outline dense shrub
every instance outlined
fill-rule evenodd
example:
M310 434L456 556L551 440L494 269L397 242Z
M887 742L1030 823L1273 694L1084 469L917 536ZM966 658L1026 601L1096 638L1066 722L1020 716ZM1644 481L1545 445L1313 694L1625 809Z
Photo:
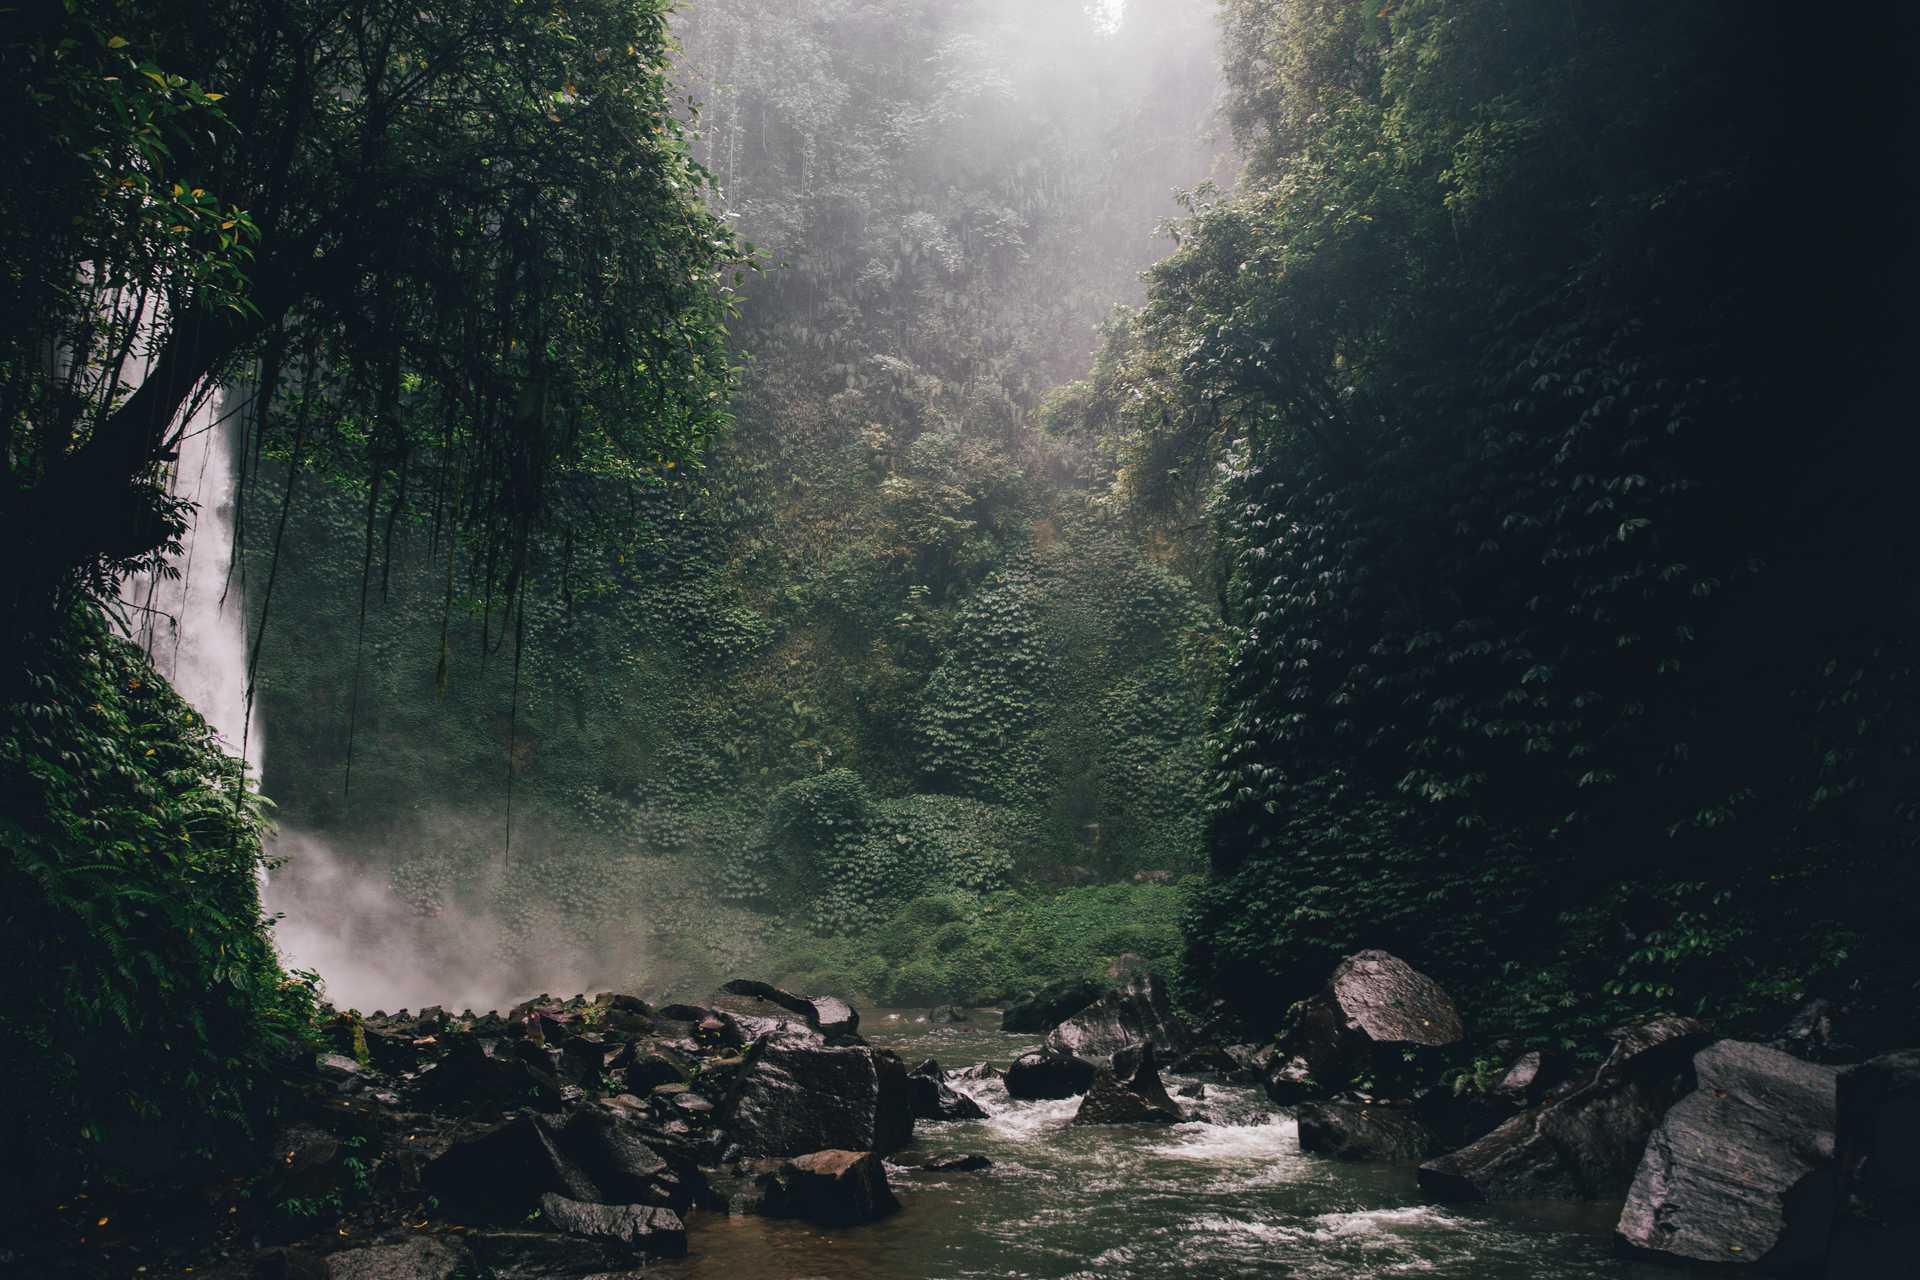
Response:
M914 900L868 928L841 936L778 942L769 956L770 967L798 988L851 992L883 1004L911 1006L947 1002L984 1006L1002 1002L1064 977L1106 977L1125 966L1142 965L1178 977L1182 919L1197 878L1170 884L1115 884L1048 893L936 894Z
M0 973L0 1137L10 1149L9 1170L42 1172L21 1194L55 1194L77 1167L95 1158L150 1173L213 1150L255 1128L276 1063L304 1042L313 1009L312 986L282 972L260 904L262 803L242 786L242 764L224 752L210 727L159 678L138 649L120 639L88 607L38 652L17 655L7 663L0 735L0 929L7 941Z

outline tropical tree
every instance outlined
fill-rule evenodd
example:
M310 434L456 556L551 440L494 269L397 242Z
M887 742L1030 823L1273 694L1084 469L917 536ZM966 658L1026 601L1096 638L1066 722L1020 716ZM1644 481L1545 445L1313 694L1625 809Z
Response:
M381 505L422 504L474 540L486 579L512 595L527 572L536 529L553 524L582 476L627 485L694 457L725 415L727 271L743 266L732 238L700 201L706 181L671 110L665 0L580 0L565 7L469 0L423 5L397 0L253 0L212 10L198 4L74 0L9 17L1 111L16 128L15 178L0 195L7 293L0 329L0 421L7 445L0 525L28 571L12 580L16 604L43 604L78 586L98 596L178 529L160 477L195 401L247 374L252 444L367 479L369 530Z

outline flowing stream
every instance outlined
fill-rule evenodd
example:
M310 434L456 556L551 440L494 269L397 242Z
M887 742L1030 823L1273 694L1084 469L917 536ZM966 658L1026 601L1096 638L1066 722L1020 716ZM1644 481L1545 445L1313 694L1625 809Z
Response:
M995 1166L982 1172L933 1174L889 1165L890 1180L905 1210L877 1224L830 1233L798 1223L751 1217L696 1216L688 1261L661 1267L661 1274L696 1280L972 1280L1135 1280L1288 1277L1294 1280L1342 1280L1410 1276L1450 1280L1676 1280L1687 1272L1631 1265L1614 1258L1610 1231L1619 1207L1553 1203L1465 1208L1425 1205L1409 1168L1343 1163L1300 1154L1294 1123L1252 1088L1206 1084L1207 1098L1181 1104L1206 1111L1210 1120L1173 1126L1068 1127L1080 1100L1013 1102L995 1081L966 1088L991 1114L986 1121L917 1123L915 1144L895 1159L946 1151L986 1155ZM985 1012L969 1025L929 1027L915 1011L878 1011L863 1019L862 1033L913 1062L933 1056L949 1069L987 1060L1002 1066L1038 1039L988 1030L998 1019ZM1187 1078L1167 1075L1170 1091Z

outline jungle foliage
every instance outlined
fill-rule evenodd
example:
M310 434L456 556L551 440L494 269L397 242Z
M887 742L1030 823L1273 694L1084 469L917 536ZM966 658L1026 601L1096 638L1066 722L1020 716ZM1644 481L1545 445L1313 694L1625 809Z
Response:
M0 431L5 431L4 532L32 569L10 578L10 603L29 608L77 588L98 598L180 531L163 479L192 405L244 376L249 449L366 483L366 561L378 526L415 511L471 552L466 563L481 592L511 601L529 573L535 530L565 527L570 547L610 528L603 512L629 488L698 453L722 419L730 374L724 339L730 286L718 277L744 265L731 232L700 203L706 182L671 106L664 0L590 0L568 5L359 3L124 4L118 0L71 0L11 12L0 46L0 106L20 177L0 194L6 325L0 337Z
M1911 462L1889 390L1906 329L1895 306L1913 268L1907 72L1769 6L1457 0L1225 0L1226 109L1248 164L1238 193L1196 192L1144 307L1111 328L1091 377L1060 395L1054 414L1107 442L1113 500L1171 529L1210 521L1224 565L1232 648L1215 722L1210 878L1189 919L1187 979L1268 1023L1355 947L1389 946L1455 988L1493 1031L1565 1037L1630 1011L1672 1006L1735 1021L1768 1017L1812 989L1897 992L1915 970L1912 932L1894 921L1916 887L1913 537L1891 477Z
M220 6L70 0L10 7L0 28L0 115L13 168L0 202L0 521L12 557L0 637L0 906L9 946L0 974L0 1031L9 1086L0 1133L33 1194L52 1194L97 1157L143 1173L218 1146L257 1115L276 1058L298 1044L314 1001L311 980L283 975L259 901L265 806L204 721L124 642L119 589L137 571L169 575L189 513L168 485L183 434L212 398L239 420L253 495L273 458L283 497L306 470L358 484L361 593L381 527L412 517L436 537L450 600L455 547L465 592L507 614L529 579L603 546L606 508L696 456L725 418L731 273L746 266L730 230L701 203L707 182L670 107L665 6L652 0L588 0L568 5L261 2ZM253 595L262 624L272 592Z
M510 637L484 631L485 598L455 574L460 607L443 631L449 560L425 524L402 517L376 545L365 623L339 606L364 569L365 481L304 489L293 504L277 569L267 536L282 507L270 466L248 508L249 581L279 575L261 671L268 786L291 824L323 836L426 913L454 904L512 924L495 935L510 954L533 957L561 901L570 927L614 942L648 918L654 887L701 885L725 928L677 917L689 987L788 937L865 931L925 894L1055 889L1201 865L1203 719L1223 650L1209 600L1085 487L1100 468L1091 440L1055 437L1038 418L1044 390L1087 361L1098 320L1165 246L1153 233L1174 186L1206 174L1202 132L1215 85L1212 15L1205 0L1143 4L1119 34L1103 33L1081 4L718 0L675 14L683 83L701 105L694 154L715 176L714 210L763 247L764 264L731 335L746 359L730 431L696 470L681 466L619 508L626 543L526 596ZM640 860L654 871L615 887L597 869ZM662 980L668 948L649 948L635 980ZM954 979L950 998L987 995Z
M262 800L240 786L241 763L224 752L208 724L155 675L144 654L89 610L76 614L24 679L0 719L0 921L10 953L0 974L0 1064L9 1083L0 1104L10 1177L34 1178L34 1185L9 1186L9 1211L60 1186L102 1155L119 1168L155 1173L178 1168L257 1128L277 1068L306 1041L315 1003L311 976L283 974L258 903L257 878L264 867Z

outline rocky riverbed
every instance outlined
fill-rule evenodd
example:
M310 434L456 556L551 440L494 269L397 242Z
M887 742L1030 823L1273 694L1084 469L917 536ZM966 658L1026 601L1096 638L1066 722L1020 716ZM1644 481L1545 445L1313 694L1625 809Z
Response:
M385 1280L625 1275L931 1277L1439 1276L1478 1280L1685 1275L1700 1267L1848 1279L1899 1274L1917 1219L1910 1159L1917 1059L1907 1053L1843 1071L1670 1016L1622 1029L1598 1065L1526 1052L1491 1092L1468 1095L1436 1084L1466 1035L1447 995L1392 955L1352 956L1270 1045L1221 1043L1182 1024L1155 978L1051 992L1007 1011L858 1012L845 1003L740 980L699 1003L656 1005L629 995L536 999L500 1013L339 1014L327 1025L331 1045L295 1076L263 1165L167 1201L99 1189L39 1240L8 1244L5 1261L33 1274Z

